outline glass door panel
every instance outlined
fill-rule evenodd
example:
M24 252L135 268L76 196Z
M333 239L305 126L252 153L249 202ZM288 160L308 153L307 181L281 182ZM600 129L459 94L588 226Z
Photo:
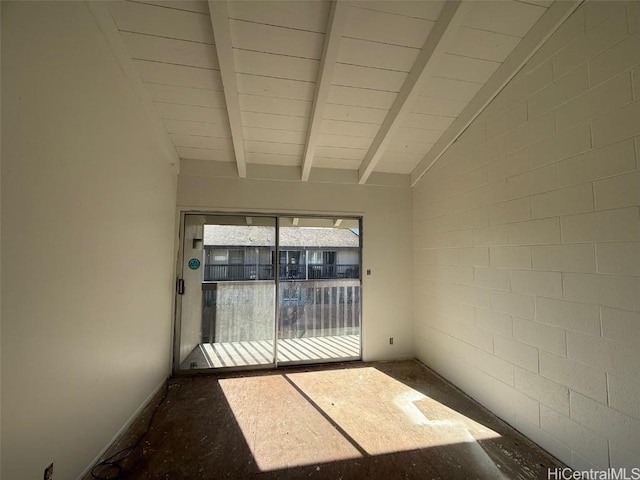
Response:
M276 277L274 273L274 265L276 245L276 217L257 217L186 214L184 220L180 290L182 294L179 298L179 343L176 354L179 370L218 368L235 368L270 365L275 365Z
M359 359L361 355L360 324L361 260L360 219L345 219L306 217L281 217L279 232L279 266L277 364L312 363Z

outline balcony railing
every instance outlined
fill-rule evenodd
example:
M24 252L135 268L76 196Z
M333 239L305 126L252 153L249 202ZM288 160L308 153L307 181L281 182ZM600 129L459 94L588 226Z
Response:
M279 265L279 278L283 281L316 279L360 278L360 266L356 264L310 264L288 265ZM272 264L245 265L241 264L210 264L204 266L204 281L235 281L268 280L274 280Z

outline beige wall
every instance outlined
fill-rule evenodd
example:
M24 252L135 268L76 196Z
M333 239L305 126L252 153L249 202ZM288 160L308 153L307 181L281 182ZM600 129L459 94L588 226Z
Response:
M363 356L365 360L378 360L409 357L413 356L412 308L411 221L412 202L410 189L406 187L392 187L349 185L221 178L181 174L178 183L178 207L183 209L248 212L307 213L363 215L363 272L371 268L372 275L363 277ZM186 160L183 164L183 171L194 171ZM389 337L394 337L394 345L389 345Z
M5 480L42 478L44 468L53 460L55 479L76 479L170 372L176 180L167 160L161 157L141 108L83 2L2 2L2 346L2 475Z
M577 469L636 466L640 457L640 249L640 136L640 4L636 2L585 2L547 42L414 190L414 277L416 350L418 357L565 462Z

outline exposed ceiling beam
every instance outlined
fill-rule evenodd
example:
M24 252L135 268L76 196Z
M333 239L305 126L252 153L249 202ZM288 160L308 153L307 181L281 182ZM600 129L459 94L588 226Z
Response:
M221 76L234 149L235 157L239 176L244 178L247 174L247 169L244 145L243 130L240 111L240 103L237 88L235 66L234 62L232 41L229 23L227 1L219 0L209 0L208 2L216 49Z
M389 141L416 98L421 92L425 84L426 79L431 76L441 57L447 50L463 21L473 6L473 1L450 0L445 3L443 8L420 52L400 91L396 97L368 151L359 170L359 184L365 184L372 173L384 152Z
M85 3L104 37L109 45L125 77L133 89L134 93L144 110L151 123L155 135L160 142L161 148L166 154L170 165L179 171L180 163L180 158L166 130L150 97L147 92L128 52L127 48L108 8L108 2L85 1Z
M551 6L518 44L449 127L436 142L411 173L411 185L414 186L420 179L447 150L473 121L487 106L546 41L584 0L568 0L566 1L555 1Z
M347 19L347 14L349 7L349 2L345 0L333 0L324 42L323 53L316 85L316 89L303 158L301 179L306 182L309 178L321 125L337 58L339 46Z

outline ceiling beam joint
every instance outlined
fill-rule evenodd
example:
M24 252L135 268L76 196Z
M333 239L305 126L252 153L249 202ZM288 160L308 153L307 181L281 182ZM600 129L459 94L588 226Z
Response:
M400 125L416 99L423 89L427 78L432 75L439 61L447 50L463 21L473 6L473 1L450 0L445 2L443 9L428 36L412 68L384 120L363 160L359 170L359 184L365 184L381 158L391 138Z
M316 84L316 88L302 162L302 181L308 181L316 149L318 138L335 66L337 60L340 41L346 24L349 2L345 0L333 0L324 42L323 52Z
M231 133L238 173L239 177L245 178L247 174L247 165L244 144L240 105L233 52L233 47L229 21L227 0L209 0L208 3L215 44L223 87Z
M584 0L568 0L564 1L555 1L534 25L487 81L427 153L414 169L411 174L411 186L415 186L426 173L441 157L466 129L491 102L545 42L579 6Z

